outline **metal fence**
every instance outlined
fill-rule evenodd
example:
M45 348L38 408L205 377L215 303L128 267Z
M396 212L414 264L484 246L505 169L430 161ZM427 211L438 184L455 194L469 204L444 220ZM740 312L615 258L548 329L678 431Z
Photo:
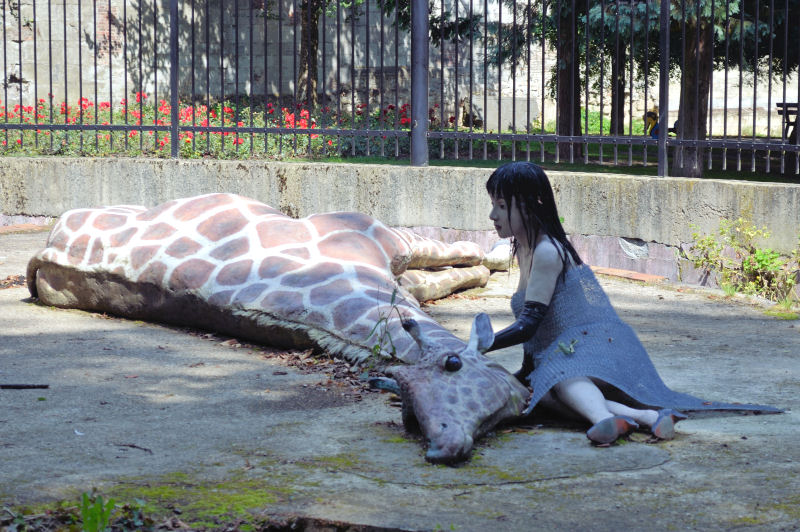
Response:
M432 0L262 0L72 0L52 1L3 1L3 81L0 124L0 154L145 155L180 157L379 157L409 159L413 165L425 165L432 159L513 159L653 168L660 175L700 175L707 169L800 175L797 114L800 40L795 36L800 0L672 0L668 2L625 0Z

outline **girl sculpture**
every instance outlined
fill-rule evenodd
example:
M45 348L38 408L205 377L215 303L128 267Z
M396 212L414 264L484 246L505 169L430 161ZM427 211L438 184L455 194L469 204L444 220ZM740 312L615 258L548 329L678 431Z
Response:
M586 435L594 444L608 444L644 425L659 439L672 439L675 434L675 423L687 417L679 410L752 410L778 412L774 407L711 402L671 390L664 384L633 330L618 317L589 267L585 265L567 238L559 219L551 185L543 170L533 163L515 162L498 168L490 177L486 185L492 204L491 217L500 238L513 238L513 252L519 262L520 278L518 289L510 301L517 321L496 334L489 351L523 343L523 364L515 376L533 389L528 413L539 403L564 414L578 415L592 424Z

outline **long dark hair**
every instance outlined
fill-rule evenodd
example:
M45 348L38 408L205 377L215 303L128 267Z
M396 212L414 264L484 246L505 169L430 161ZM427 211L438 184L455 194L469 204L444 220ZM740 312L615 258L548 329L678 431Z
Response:
M575 264L582 264L583 262L567 237L560 220L550 182L542 168L531 162L512 162L497 168L491 175L486 184L487 191L493 198L501 198L505 201L509 218L513 200L519 207L529 243L534 247L542 231L556 246L564 266L562 273L566 270L568 252ZM513 254L517 254L518 244L515 238L512 244Z

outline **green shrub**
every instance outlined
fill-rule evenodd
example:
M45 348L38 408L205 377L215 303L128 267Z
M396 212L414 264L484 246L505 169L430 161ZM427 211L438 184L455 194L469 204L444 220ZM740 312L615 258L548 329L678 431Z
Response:
M800 256L800 248L796 248L789 257L771 249L758 247L758 241L769 238L770 234L767 228L758 228L749 221L740 218L735 221L722 219L716 232L704 236L695 225L691 227L695 230L692 234L694 244L689 258L695 267L707 273L717 275L719 285L728 289L750 294L756 294L774 301L784 300L789 297L797 281L798 260Z

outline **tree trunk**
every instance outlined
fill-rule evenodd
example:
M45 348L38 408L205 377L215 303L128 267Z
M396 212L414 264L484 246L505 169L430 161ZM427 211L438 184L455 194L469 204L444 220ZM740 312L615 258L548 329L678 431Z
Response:
M610 133L612 136L624 134L625 112L625 93L626 85L624 47L616 46L615 52L612 56L611 91L611 106Z
M684 48L686 61L682 69L681 96L676 135L685 140L705 140L707 133L708 108L712 70L711 61L713 46L713 27L710 21L701 21L699 36L695 26L687 26ZM686 177L703 177L703 155L707 149L694 147L675 147L671 175Z
M560 28L557 46L557 63L558 67L557 78L558 89L557 94L557 124L556 134L561 135L581 135L580 110L580 87L579 64L576 56L577 40L576 16L569 7L563 7L560 16ZM582 145L561 141L558 145L558 159L569 161L571 157L576 158L582 156Z
M324 0L304 0L299 7L298 15L301 21L301 33L300 38L301 44L299 58L299 69L297 83L297 101L305 104L310 108L317 107L318 101L317 86L318 82L317 59L319 44L319 21Z

